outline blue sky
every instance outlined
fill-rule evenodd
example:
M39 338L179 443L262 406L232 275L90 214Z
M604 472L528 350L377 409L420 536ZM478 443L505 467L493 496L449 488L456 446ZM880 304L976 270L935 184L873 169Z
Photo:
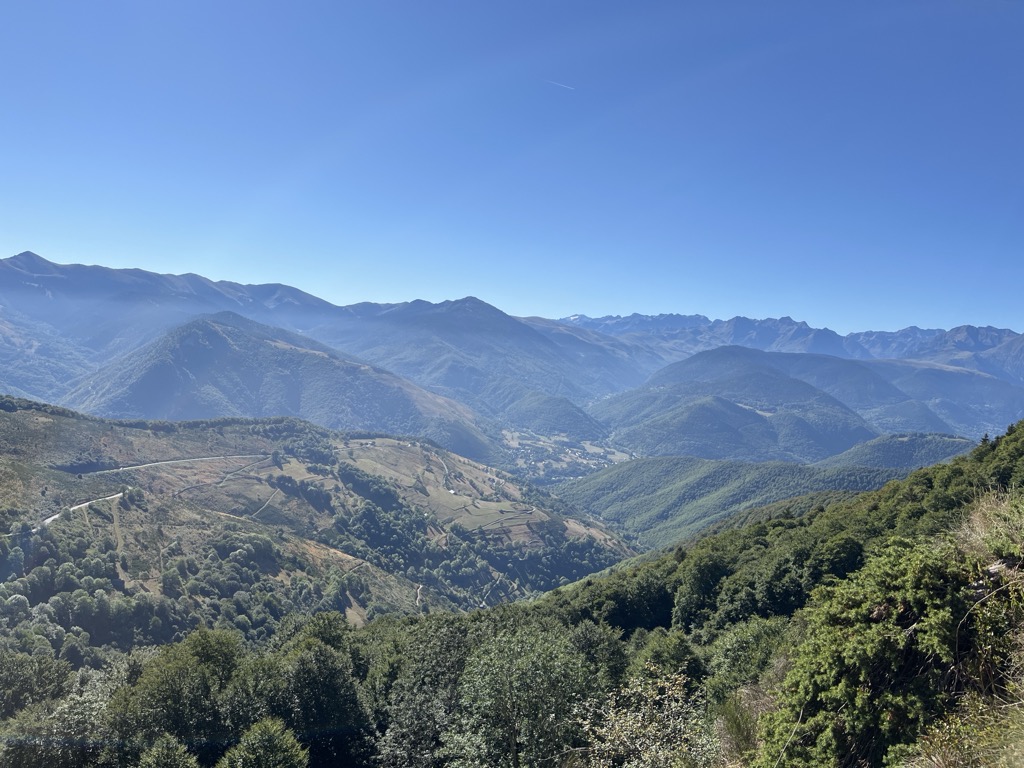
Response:
M979 324L1024 329L1024 3L1019 0L951 0L608 2L604 0L239 2L43 2L0 5L3 177L0 192L0 257L29 249L55 261L189 273L242 282L286 282L339 304L477 296L515 315L699 313L714 317L787 315L839 331Z

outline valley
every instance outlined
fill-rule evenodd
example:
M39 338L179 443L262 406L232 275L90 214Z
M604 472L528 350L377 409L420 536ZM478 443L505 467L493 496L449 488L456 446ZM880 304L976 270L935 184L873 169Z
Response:
M516 749L531 766L572 754L558 764L599 768L665 752L700 766L832 765L845 750L865 750L867 766L907 749L926 756L937 728L999 721L994 702L1016 690L1022 461L1024 398L1019 333L973 328L839 335L788 319L718 321L699 316L514 318L478 299L337 307L293 289L51 263L32 253L0 261L0 758L11 766L214 765L256 736L293 745L301 765L430 766L500 764ZM850 685L893 696L892 711L921 713L879 739L872 709L842 695ZM894 637L916 673L888 664ZM879 645L846 648L841 625ZM969 748L1004 749L994 737ZM819 673L839 682L814 689Z
M11 535L0 540L0 705L0 756L10 765L170 764L211 765L259 736L261 755L291 743L306 765L408 766L410 753L439 761L500 761L508 753L506 729L546 725L515 743L531 762L567 748L595 768L607 757L653 759L665 750L705 768L736 764L763 767L787 758L804 767L835 764L852 749L865 750L867 765L883 765L887 755L955 754L994 765L1010 765L1021 735L1017 693L1022 509L1018 485L1024 477L1024 423L962 455L866 494L825 492L763 511L670 550L599 573L539 582L557 557L558 530L570 536L567 568L606 546L616 560L630 554L612 534L586 520L562 515L510 476L416 440L332 432L288 419L132 424L85 417L58 408L7 398L0 400L0 438L18 437L0 456L5 503L20 502L31 514L5 509ZM488 575L417 568L416 555L451 558L457 547L488 560ZM924 713L877 737L886 711ZM518 711L506 721L492 718L494 697ZM438 548L402 536L415 529ZM955 733L936 746L933 734L951 728ZM47 515L35 529L18 519ZM624 739L608 739L609 729L627 729ZM616 467L670 460L637 458ZM824 673L832 684L808 685Z
M54 263L28 252L0 261L0 390L102 417L138 422L293 417L346 433L371 432L397 456L402 446L431 444L489 466L509 481L475 475L476 505L448 509L436 497L415 500L451 523L475 532L499 513L507 523L526 520L522 509L489 510L484 497L513 479L565 497L637 544L665 546L741 511L809 492L869 490L921 466L948 459L1024 416L1024 380L1017 365L1021 335L1009 330L964 328L839 335L788 318L712 320L700 315L543 318L514 318L474 297L434 304L423 301L338 307L285 285L248 286L202 278ZM373 464L367 444L348 441L353 465L411 488L440 472L423 454L415 471ZM96 472L131 463L90 446L62 464ZM215 502L273 517L284 492L275 488L274 504L264 498ZM282 465L277 471L294 483L327 483ZM654 457L678 457L671 472L649 472ZM702 462L724 462L714 474ZM253 473L265 485L273 472Z
M341 308L284 285L246 286L202 278L54 263L28 252L0 261L0 390L110 418L147 419L296 416L330 428L426 437L451 450L542 483L581 476L624 455L683 455L744 461L820 462L883 435L914 433L954 435L976 440L1024 417L1024 371L1019 366L1021 335L1007 329L963 328L838 334L786 318L713 320L697 315L546 319L512 317L474 297L439 303L359 304Z
M1013 291L1024 279L1024 2L460 2L56 2L6 2L0 27L3 88L0 283L0 768L1021 768L1024 764L1024 315Z

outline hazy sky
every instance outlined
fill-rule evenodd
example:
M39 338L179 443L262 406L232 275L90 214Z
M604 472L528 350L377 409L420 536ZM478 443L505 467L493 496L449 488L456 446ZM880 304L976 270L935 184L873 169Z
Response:
M1024 0L753 0L576 0L447 0L287 2L210 0L42 1L0 4L0 168L0 257L30 249L53 261L186 272L249 283L284 281L336 303L478 297L516 315L700 313L715 317L788 315L840 331L985 324L1024 329Z

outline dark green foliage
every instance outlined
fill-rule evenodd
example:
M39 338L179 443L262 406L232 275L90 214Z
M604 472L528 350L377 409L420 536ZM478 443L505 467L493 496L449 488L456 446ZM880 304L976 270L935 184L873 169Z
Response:
M169 734L185 744L205 762L218 755L229 741L230 731L218 703L243 655L243 649L238 636L226 632L201 630L191 634L184 642L164 648L145 668L133 687L120 689L110 706L111 725L125 754L138 754L164 734Z
M279 475L268 480L268 484L289 496L303 500L316 510L322 512L333 512L332 495L318 483L308 480L297 481L286 475Z
M880 765L891 746L913 741L925 725L947 707L961 684L962 664L977 650L971 583L975 574L951 547L919 546L897 539L850 579L823 589L805 614L806 629L783 689L780 709L766 720L767 745L760 765L769 766L781 761L790 766L838 765L843 766Z
M243 735L240 743L230 749L217 764L217 768L305 768L310 764L307 752L280 720L270 719L258 722Z
M696 589L679 590L676 599L682 610L676 618L709 633L752 614L761 616L788 615L805 603L811 588L831 576L840 578L859 568L870 545L896 532L907 537L937 534L955 521L964 505L987 491L1010 487L1024 463L1024 442L1017 430L947 464L914 472L904 481L891 483L877 492L862 495L857 500L814 511L799 519L776 519L708 538L690 548L678 574L682 580L692 570L685 561L703 557L725 562L726 573L701 571L705 578ZM700 613L695 624L691 606Z
M9 718L23 708L31 704L62 697L71 690L71 666L66 661L58 660L47 654L28 655L24 653L7 650L0 650L0 720Z
M788 622L785 617L778 616L770 619L755 617L734 625L721 633L713 643L705 648L707 675L705 686L709 700L716 705L724 704L730 695L742 686L755 683L783 644Z
M430 518L399 500L393 489L379 479L353 473L362 492L386 506L369 501L358 505L348 514L336 515L333 528L321 532L320 537L326 543L364 559L388 571L404 574L411 580L458 597L467 607L473 604L461 594L480 594L494 581L493 572L501 573L507 579L516 581L520 589L530 592L546 590L614 564L618 555L592 538L575 538L568 535L563 525L557 522L532 524L533 532L540 540L540 546L526 547L509 541L504 535L489 535L486 530L469 531L457 524L450 525L443 543L427 535ZM484 595L502 588L495 583Z
M695 654L691 645L684 634L678 631L670 631L658 626L654 631L644 634L642 644L632 657L627 673L631 678L644 674L681 674L690 680L696 681L705 678L704 665Z
M19 411L28 410L45 414L84 420L94 420L93 417L68 409L47 403L16 397L4 394L0 396L0 411L11 413Z
M667 627L671 624L674 581L673 575L677 565L670 557L655 562L613 572L602 578L588 578L569 588L552 592L540 601L545 609L573 624L584 621L606 624L623 631L627 636L639 629L648 630L658 627Z
M569 632L570 642L575 649L580 652L597 676L595 682L596 686L603 691L612 690L621 684L626 675L630 660L626 644L622 640L622 632L605 623L599 624L589 620L582 620L572 625Z
M220 705L223 717L231 733L239 733L265 718L273 716L283 716L290 708L290 688L285 664L280 654L258 653L249 654L242 658L230 680L220 695Z
M723 579L730 574L730 567L725 557L716 552L701 548L686 558L678 570L676 576L679 583L675 596L672 618L673 625L689 631L705 623L711 614L719 595Z
M261 739L281 744L289 760L299 753L295 738L302 742L303 766L307 749L312 766L363 765L368 757L370 728L357 694L347 625L339 614L322 614L308 621L291 621L273 649L257 652L246 650L235 633L197 630L180 643L168 645L149 658L112 665L111 670L85 678L85 683L43 710L39 705L24 710L25 715L5 724L3 757L15 761L4 764L69 766L104 764L133 764L138 760L181 759L183 765L194 764L180 747L185 747L200 765L210 766L236 744L228 765L242 764L230 760L252 759L263 751ZM289 729L284 735L279 723L269 723L266 718L277 718Z
M580 742L583 733L575 714L576 707L592 691L592 681L585 660L571 645L563 632L521 627L502 632L478 646L468 658L458 686L459 708L457 721L444 736L445 750L453 766L492 766L499 768L535 767L547 764L557 755Z
M352 675L353 669L347 639L332 632L325 634L313 627L288 643L283 650L283 669L288 698L288 711L280 714L302 743L308 746L311 766L322 766L358 762L369 748L366 738L369 725L358 700Z
M152 746L143 753L138 763L138 768L199 768L199 764L195 757L189 753L185 747L172 736L164 735L157 739Z
M444 760L438 756L444 734L454 727L459 699L458 686L471 647L468 624L451 616L433 615L417 623L409 632L409 643L402 648L399 668L388 695L384 734L377 747L382 765L397 768L416 767L429 768L444 765Z
M353 465L346 463L342 463L337 468L337 476L340 481L350 487L353 492L386 511L393 511L402 505L397 493L381 478L367 474Z

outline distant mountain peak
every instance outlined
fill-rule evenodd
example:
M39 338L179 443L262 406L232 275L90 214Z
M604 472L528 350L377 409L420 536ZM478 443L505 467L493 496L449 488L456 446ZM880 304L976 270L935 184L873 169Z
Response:
M444 306L461 309L476 310L482 310L492 312L502 312L498 308L474 296L467 296L460 299L444 302L439 306Z
M31 273L44 272L51 272L56 265L31 251L25 251L2 261L8 265L22 271Z

